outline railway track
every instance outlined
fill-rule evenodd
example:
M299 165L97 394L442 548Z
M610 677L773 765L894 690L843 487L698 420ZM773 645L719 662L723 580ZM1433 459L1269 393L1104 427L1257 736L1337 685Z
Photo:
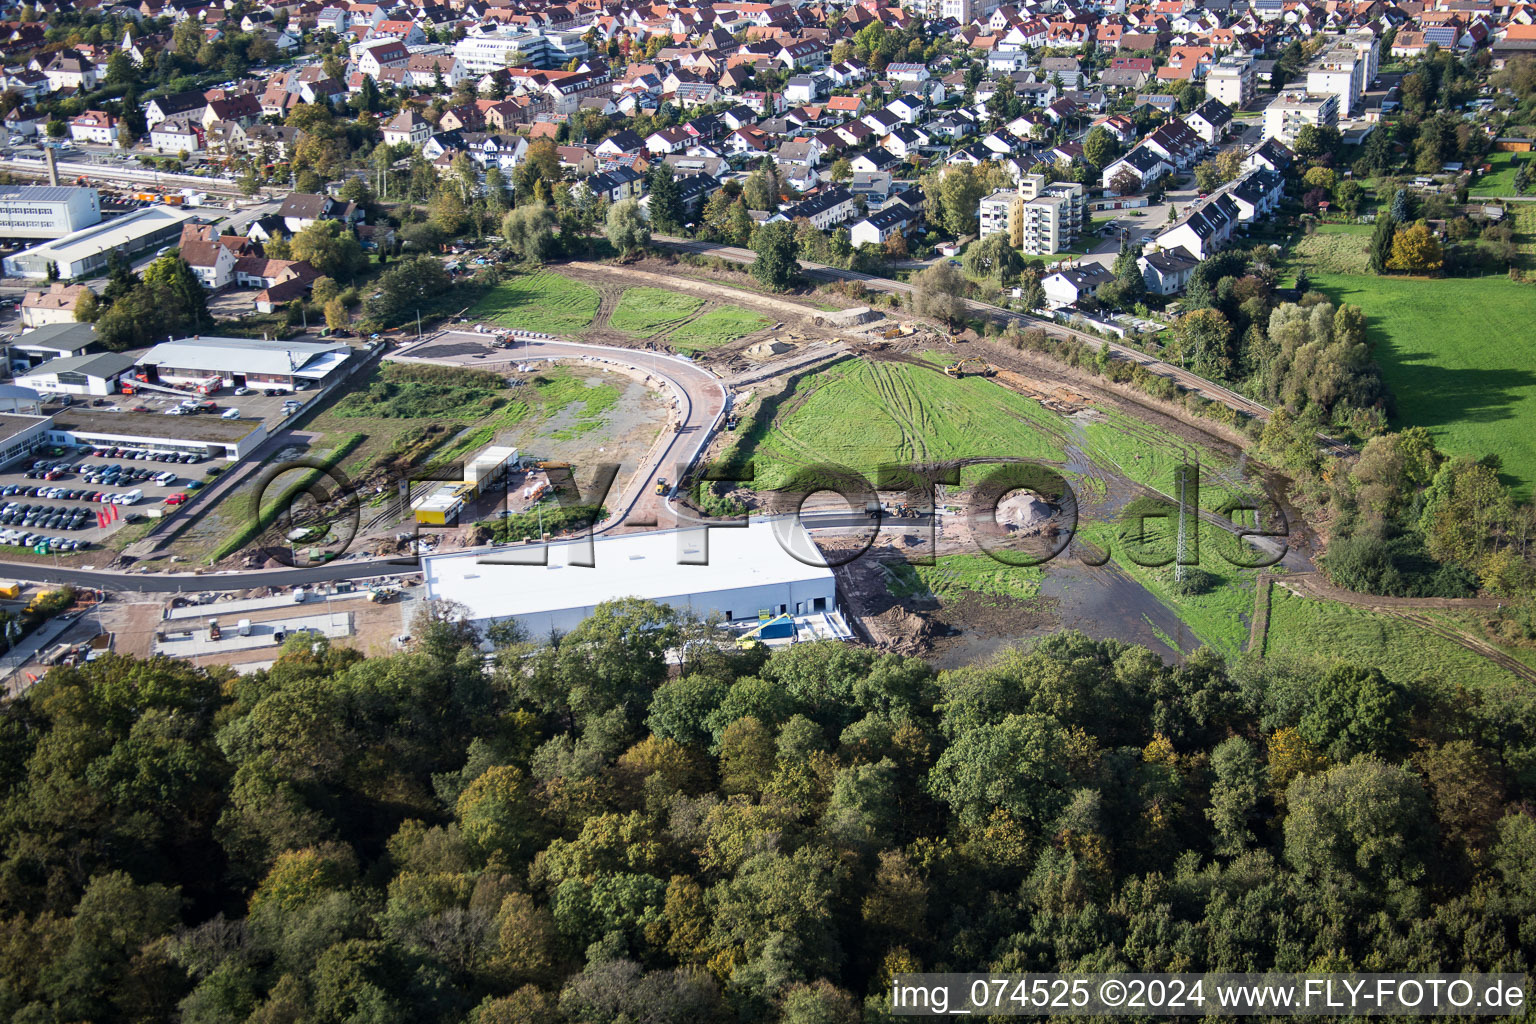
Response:
M1105 348L1116 357L1139 366L1148 372L1170 379L1182 388L1261 421L1267 421L1273 411L1269 407L1235 391L1180 367L1130 347L1065 326L1051 319L1005 309L988 303L967 299L963 302L967 310L1000 325L1016 325L1043 329L1061 337L1072 338L1096 350ZM807 261L800 261L801 268L809 275L826 279L859 282L873 290L909 295L916 290L909 283ZM757 255L749 249L665 236L653 236L653 241L681 251L718 257L745 264L753 263ZM1342 440L1319 434L1319 446L1333 456L1345 457L1354 453L1354 449Z

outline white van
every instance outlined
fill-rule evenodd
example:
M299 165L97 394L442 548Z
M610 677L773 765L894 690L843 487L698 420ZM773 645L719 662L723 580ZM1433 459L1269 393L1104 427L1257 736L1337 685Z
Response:
M143 494L142 489L134 489L117 496L115 500L117 504L130 505L137 503L142 498Z

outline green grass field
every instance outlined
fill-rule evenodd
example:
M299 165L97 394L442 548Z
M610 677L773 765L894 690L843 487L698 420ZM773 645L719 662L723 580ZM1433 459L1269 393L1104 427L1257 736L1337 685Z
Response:
M1528 329L1536 310L1536 287L1499 277L1430 280L1362 275L1313 274L1314 286L1336 301L1357 304L1365 311L1374 352L1396 401L1396 426L1426 426L1446 452L1477 457L1492 453L1501 457L1506 480L1525 496L1536 482L1536 338Z
M1116 469L1131 480L1169 496L1176 496L1178 467L1186 460L1197 461L1201 467L1200 508L1217 509L1232 495L1237 474L1234 461L1209 448L1184 442L1113 410L1107 410L1102 420L1085 423L1083 429L1087 441L1086 450L1096 463Z
M703 305L704 299L694 296L657 288L637 287L625 290L609 321L613 328L645 339L695 312Z
M470 319L495 322L503 325L541 333L558 334L579 331L592 323L599 305L599 293L585 284L549 271L539 271L532 274L517 274L499 284L466 313Z
M665 339L678 351L690 353L707 350L724 345L770 325L772 320L736 306L724 306L712 310L683 325Z
M1495 152L1489 154L1485 161L1493 166L1492 171L1480 177L1468 190L1469 196L1516 196L1514 182L1517 156L1522 163L1532 159L1532 154L1518 154L1506 152Z
M1175 591L1174 565L1147 565L1173 558L1177 520L1171 515L1167 518L1146 518L1138 528L1124 523L1086 523L1079 536L1108 553L1115 564L1187 624L1198 640L1230 659L1244 652L1249 638L1249 618L1253 611L1255 579L1259 571L1231 564L1222 553L1236 554L1240 543L1206 524L1200 524L1197 570L1209 575L1209 587L1199 594L1182 594ZM1253 552L1246 549L1240 557L1253 558Z
M1026 600L1037 595L1045 571L1037 566L1007 566L984 554L959 554L936 557L933 567L905 563L885 566L889 570L888 589L895 598L922 597L955 598L968 591L992 596Z
M780 405L753 404L726 459L755 459L757 490L781 488L795 469L830 461L873 479L879 465L920 463L974 457L1011 457L1062 461L1064 452L1057 434L1059 418L1036 403L977 376L956 380L935 371L900 363L848 360L802 379Z
M1513 675L1493 663L1460 646L1392 616L1330 602L1301 597L1277 587L1272 591L1268 636L1265 651L1267 656L1323 657L1380 668L1389 677L1403 682L1433 674L1451 682L1479 685L1510 683Z

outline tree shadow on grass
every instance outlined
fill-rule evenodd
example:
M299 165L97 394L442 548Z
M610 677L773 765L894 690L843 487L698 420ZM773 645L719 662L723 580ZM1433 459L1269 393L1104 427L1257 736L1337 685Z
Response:
M1393 360L1396 370L1387 369L1389 387L1395 378L1396 419L1403 424L1435 428L1461 423L1489 423L1515 418L1515 403L1536 393L1536 372L1517 368L1448 368L1436 364L1437 354L1428 352L1398 353Z

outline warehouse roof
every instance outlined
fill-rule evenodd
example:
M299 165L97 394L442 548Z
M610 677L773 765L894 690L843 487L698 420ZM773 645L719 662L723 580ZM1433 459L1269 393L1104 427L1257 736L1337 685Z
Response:
M54 260L64 267L109 249L122 247L162 228L170 227L196 217L193 212L154 204L26 250L24 255Z
M93 324L71 322L45 325L23 333L11 341L11 347L24 349L38 347L59 351L81 352L95 342L95 328Z
M510 564L513 559L533 560L542 555L538 546L515 546L427 556L421 561L428 598L446 598L466 605L475 620L497 619L591 606L629 596L684 606L696 594L833 578L804 529L794 517L770 520L755 517L748 528L709 529L706 548L704 530L659 531L595 538L592 546L594 567L571 565L571 557L583 555L586 546L569 542L548 544L548 565ZM705 561L709 564L678 564L684 560Z
M343 342L324 343L213 337L194 337L165 342L154 347L139 360L140 364L219 373L239 373L324 375L347 358L351 349Z
M21 376L33 377L38 375L74 372L96 377L107 378L120 374L130 368L135 363L132 357L119 353L106 352L56 358L24 372Z
M0 185L0 201L15 201L38 202L67 201L83 193L96 190L79 187L36 185Z
M171 417L153 413L109 412L77 407L64 409L54 416L54 427L58 430L90 435L229 443L239 441L262 426L262 421L254 419L229 419L206 415Z

